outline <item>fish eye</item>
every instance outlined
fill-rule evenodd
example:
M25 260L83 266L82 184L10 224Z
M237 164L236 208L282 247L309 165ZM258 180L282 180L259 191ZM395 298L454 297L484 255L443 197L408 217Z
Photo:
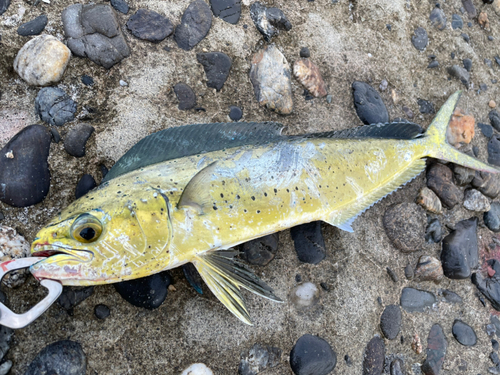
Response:
M74 239L80 242L85 243L90 243L96 241L100 236L102 232L102 225L100 221L95 217L89 214L83 214L78 217L74 222L71 228L71 234Z

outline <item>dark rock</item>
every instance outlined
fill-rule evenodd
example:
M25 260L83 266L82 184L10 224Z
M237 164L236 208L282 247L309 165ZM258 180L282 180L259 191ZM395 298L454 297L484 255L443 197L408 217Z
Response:
M241 353L241 358L238 370L238 375L256 375L269 369L278 366L280 363L280 359L282 352L282 350L276 347L263 346L259 344L254 344L250 350Z
M263 35L265 40L269 42L275 35L279 34L280 29L288 31L293 27L281 10L277 8L267 8L257 1L250 6L250 15L258 31Z
M196 105L196 96L191 87L184 83L179 83L174 86L174 91L179 101L178 109L182 110L186 110L194 108Z
M392 280L393 282L398 283L399 281L399 279L397 275L390 267L386 267L386 270L389 276Z
M94 310L95 316L99 319L103 319L107 318L110 314L110 310L109 307L103 304L99 304L95 306Z
M202 40L207 35L212 23L212 13L209 6L202 0L194 0L187 8L182 17L181 24L175 29L174 38L179 47L185 50L190 50Z
M422 99L418 99L419 111L423 114L434 114L435 112L434 106L432 102Z
M202 285L203 285L203 281L195 266L191 263L187 263L182 266L183 272L185 277L189 283L197 293L202 294L203 294Z
M91 135L94 131L94 129L91 125L83 123L84 124L79 124L71 129L70 130L65 137L64 142L64 147L66 151L69 154L76 157L81 157L85 156L85 146L87 141Z
M479 147L477 146L473 146L472 149L473 153L475 157L478 157L479 153Z
M61 137L57 129L58 128L52 127L51 126L50 130L52 137L53 140L56 144L60 142L61 141Z
M443 277L443 269L440 261L431 256L424 255L420 257L416 266L415 275L416 279L420 281L429 281L440 282Z
M411 39L413 45L416 49L420 51L424 51L426 48L428 44L428 35L425 29L421 27L418 27L414 32L414 34Z
M302 47L300 51L300 57L303 58L309 58L310 56L310 52L308 47Z
M493 134L493 127L487 124L482 123L478 123L478 127L479 127L482 133L485 137L490 138Z
M477 12L475 7L471 0L462 0L463 7L464 7L469 17L470 18L472 19L476 17L477 16Z
M1 15L9 8L10 4L10 0L0 0L0 15Z
M411 252L421 250L424 246L425 228L426 216L425 212L421 207L414 203L405 203L390 206L385 213L383 219L384 228L387 235L395 247L404 252Z
M51 140L51 136L49 132L44 126L38 125L32 125L24 128L11 139L0 151L0 186L2 186L0 197L1 201L12 206L19 207L27 207L38 203L42 201L48 193L50 185L50 174L47 161L49 153ZM9 158L7 155L13 155Z
M452 16L452 20L451 25L453 29L462 29L463 27L463 21L460 15L456 14L453 14Z
M127 27L135 37L152 42L157 43L163 40L173 32L174 28L173 24L169 19L158 13L147 9L138 9L136 13L130 17L126 24Z
M498 350L500 346L498 341L493 339L492 338L491 342L493 350L498 351Z
M405 374L405 370L403 361L400 359L398 358L394 360L393 361L390 366L390 375L403 375Z
M460 320L455 320L453 325L452 330L453 335L457 341L461 344L465 346L472 346L476 344L477 338L476 334L472 328L468 325Z
M431 307L437 301L435 295L432 293L425 291L407 287L408 288L403 288L400 300L400 304L406 311L411 312L423 312L426 307Z
M453 173L447 166L437 163L431 167L427 173L427 186L436 193L445 206L452 208L461 201L463 193L452 182Z
M491 352L489 357L492 362L496 365L498 365L500 363L500 359L497 353L493 352Z
M500 203L496 202L492 202L490 211L486 212L483 217L485 225L492 231L496 233L500 231Z
M236 106L231 106L230 109L229 116L231 120L235 121L239 121L242 117L243 112L242 112L241 108L240 108Z
M484 172L476 172L474 178L471 183L473 187L480 191L483 194L491 198L496 198L500 193L500 175L492 173Z
M82 302L93 294L94 288L93 286L81 287L76 287L64 286L61 294L57 300L58 304L63 308L68 311L69 315L73 315L73 309Z
M432 11L429 17L430 21L431 21L431 25L439 30L443 30L446 28L446 24L447 20L445 15L442 9L435 7Z
M396 305L388 305L385 309L381 316L380 321L380 325L382 332L387 339L392 340L396 338L400 331L401 325L402 316L400 307Z
M86 85L87 86L92 86L94 85L94 81L93 78L87 75L82 75L81 79L82 83Z
M207 86L213 88L220 92L229 74L232 64L232 60L225 54L221 52L211 52L209 53L198 53L196 56L199 63L203 65L207 79Z
M344 357L344 359L346 363L346 365L350 367L353 364L351 359L347 353Z
M385 357L385 345L383 340L380 337L376 336L370 340L365 349L364 355L363 366L363 375L379 375L383 372Z
M409 263L405 268L404 270L406 279L409 280L413 279L414 275L414 271L412 266Z
M471 274L471 270L477 268L479 259L477 238L476 234L478 219L474 217L467 220L463 220L457 223L454 230L447 236L443 239L441 256L441 260L445 276L452 279L461 279L468 278Z
M80 344L76 342L68 340L62 340L51 344L42 349L29 366L25 374L26 375L85 375L86 371L86 357Z
M492 61L489 59L485 58L484 61L485 64L490 68L492 68Z
M500 131L500 114L495 110L491 110L488 115L491 125L498 131Z
M425 232L425 239L427 242L431 242L438 243L441 241L442 237L442 227L438 219L432 219L428 225Z
M0 213L0 221L5 219L5 217L3 213L1 211ZM2 301L1 298L2 300L1 296L0 298L0 302L5 304L5 301ZM5 294L4 297L5 299Z
M500 66L500 55L499 57L498 55L494 57L495 61L497 64L498 65Z
M241 0L210 0L211 8L214 15L219 18L231 24L236 24L240 18L241 12Z
M41 120L51 125L61 126L67 122L74 120L75 113L77 109L77 105L62 89L54 87L45 87L40 90L35 100L35 109Z
M119 283L115 283L114 286L118 293L128 302L135 306L145 308L151 310L157 308L162 304L166 297L168 292L168 287L171 283L171 279L167 272L164 272L138 279L128 281L124 281Z
M277 252L279 241L279 233L274 233L269 235L249 241L241 245L242 252L241 257L249 263L254 265L265 266L274 258Z
M19 35L24 36L38 35L43 31L47 24L48 20L47 15L43 14L30 21L23 24L18 27L17 32Z
M439 62L436 60L431 61L428 65L427 68L431 69L433 68L437 68L439 66Z
M500 166L500 135L493 135L488 143L487 149L488 153L488 163L493 165Z
M127 14L129 10L129 7L127 3L123 0L111 0L110 3L111 5L115 10L124 14Z
M496 316L493 314L491 314L490 317L490 322L493 324L488 324L486 327L486 332L488 336L492 336L493 335L498 331L500 332L500 319Z
M331 347L326 341L319 337L308 334L306 334L298 339L291 351L290 356L290 365L295 375L327 375L335 368L337 360L336 358L336 354Z
M104 164L100 164L99 167L101 172L102 178L103 180L107 174L109 170L108 169Z
M461 35L465 42L469 43L470 42L470 38L468 34L464 33L461 33ZM457 78L459 78L458 76Z
M427 341L427 357L421 368L424 374L429 375L439 375L442 366L444 362L448 344L442 328L439 324L434 324L431 329Z
M326 254L325 244L321 230L321 222L316 221L291 228L290 232L292 237L298 258L301 262L313 264L317 264L325 258Z
M462 60L463 64L463 65L465 69L469 72L471 71L472 67L472 60L467 58Z
M495 259L491 259L486 262L488 272L485 279L482 274L478 272L473 274L471 280L472 282L478 289L491 303L492 307L499 311L500 311L500 262Z
M450 303L461 304L463 301L461 297L457 294L449 290L445 289L443 291L442 289L442 294L446 302Z
M90 190L94 189L97 185L94 179L91 175L87 174L86 174L82 176L77 185L75 193L76 199L77 199L87 194Z
M468 89L470 85L470 73L465 69L457 65L453 65L453 66L447 69L448 73L453 77L459 79Z
M365 125L389 122L389 116L386 107L377 91L367 83L358 81L352 83L354 103L357 115Z

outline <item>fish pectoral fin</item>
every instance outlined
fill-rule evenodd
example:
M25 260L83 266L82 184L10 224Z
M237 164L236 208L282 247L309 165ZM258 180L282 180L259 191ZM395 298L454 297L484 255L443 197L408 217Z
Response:
M197 255L193 262L201 276L215 296L237 317L246 324L252 324L242 296L240 291L240 287L244 288L256 294L277 302L282 302L273 292L271 288L244 265L233 258L238 253L233 250L221 250L201 255Z
M356 217L357 216L348 219L348 220L343 223L331 223L327 221L324 221L344 231L346 231L350 233L353 233L354 231L352 227L352 223L353 223Z
M215 171L215 167L217 162L213 162L198 172L188 183L185 188L177 205L178 209L186 208L194 210L199 214L205 213L208 209L213 207L212 197L211 197L209 188L210 184L211 176Z

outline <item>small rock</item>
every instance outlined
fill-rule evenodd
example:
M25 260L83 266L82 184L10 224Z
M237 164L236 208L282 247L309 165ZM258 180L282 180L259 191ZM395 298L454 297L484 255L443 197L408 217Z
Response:
M306 263L313 264L317 264L325 258L326 254L326 250L321 228L321 223L318 221L304 224L291 228L291 236L294 242L295 250L300 261Z
M323 97L327 95L326 85L322 77L317 65L313 63L310 59L303 58L298 60L294 63L293 70L294 75L297 80L315 97Z
M26 241L24 237L19 234L11 227L0 225L0 262L27 257L30 255L30 244ZM10 288L20 287L25 282L27 273L25 270L19 270L10 272L2 278L2 283ZM1 343L0 345L0 354L1 352Z
M477 158L479 155L479 147L477 146L473 146L472 149L472 151L475 157Z
M444 298L447 303L461 304L463 301L461 297L455 293L449 290L445 289L441 291Z
M497 330L498 331L500 332L500 320L496 315L492 314L490 316L490 322L493 324L488 324L486 327L486 332L488 336L492 336L496 334Z
M431 242L438 243L441 241L442 237L442 228L440 223L438 219L432 219L429 223L426 229L425 236L425 241L431 243Z
M491 303L492 307L498 311L500 311L500 262L495 259L487 260L487 273L485 278L478 272L473 274L471 280L472 282L478 289Z
M413 111L409 108L405 106L403 106L402 109L405 113L405 114L409 119L413 119L414 115Z
M426 218L424 210L414 203L401 203L396 205L389 207L385 213L383 219L384 228L387 235L395 247L404 252L411 252L421 250L424 246L425 226Z
M143 9L138 9L136 13L130 17L126 24L127 27L135 37L152 42L157 43L163 40L173 32L174 28L173 24L169 19L158 13L151 10Z
M477 341L477 337L473 329L468 325L460 320L455 320L453 325L452 330L453 335L457 341L461 344L465 346L471 346L475 345Z
M380 321L380 325L382 332L387 339L392 340L396 338L400 331L402 316L400 307L396 305L388 305L384 310L381 316Z
M469 72L471 71L472 67L472 60L467 58L466 59L462 59L464 60L462 61L465 69Z
M86 357L80 344L76 342L68 340L62 340L51 344L42 349L31 363L26 371L25 375L56 374L86 375Z
M363 375L379 375L383 372L385 357L385 345L383 340L380 337L376 336L370 340L365 349L363 363Z
M488 163L493 165L500 166L500 135L493 135L488 143L487 149L488 153Z
M255 94L259 104L284 115L292 113L293 108L293 104L291 82L290 78L291 74L287 60L275 45L269 45L258 52L253 56L250 71L250 79L253 85Z
M240 18L241 12L241 0L210 0L211 8L214 15L215 16L231 24L236 24Z
M182 372L181 375L214 375L211 369L206 366L205 364L201 363L196 363L191 365Z
M418 99L419 111L423 114L434 114L435 112L434 106L432 102L422 99Z
M477 20L480 27L484 29L489 30L489 22L488 18L487 13L482 11L479 15Z
M432 11L429 17L432 26L439 30L443 30L446 28L446 24L447 20L445 15L442 9L435 7Z
M426 187L423 187L420 191L418 196L415 202L420 205L425 209L430 212L437 214L442 214L442 206L441 202L438 197L433 191Z
M181 82L174 86L174 91L179 101L179 105L178 106L179 110L186 110L194 108L196 105L196 96L191 87L186 84Z
M377 91L367 83L358 81L354 81L352 85L354 102L357 114L361 121L366 125L378 123L384 123L389 122L389 116L386 107Z
M280 363L280 359L282 352L282 350L276 347L263 346L259 344L254 344L250 350L241 353L241 358L238 370L238 375L256 375L269 369L278 366Z
M462 29L463 27L463 21L460 15L456 14L453 14L452 17L452 21L451 23L452 29Z
M94 288L93 286L81 287L76 287L64 286L61 294L57 300L58 304L63 308L68 311L69 315L73 315L73 309L93 294Z
M232 106L230 107L229 118L233 121L239 121L242 117L243 114L242 109L236 106Z
M241 245L242 252L241 256L243 259L251 264L261 266L266 266L275 256L277 252L278 248L279 240L279 236L278 232L259 238L249 241Z
M379 86L379 88L381 91L385 91L388 87L388 83L386 79L382 80ZM404 111L404 108L403 109Z
M490 100L488 103L488 106L491 108L495 108L496 106L496 102L494 100ZM487 90L482 90L485 91Z
M191 263L187 263L182 266L183 272L185 277L189 283L197 293L202 294L203 294L202 285L203 285L203 281L195 266Z
M67 134L64 140L64 147L67 153L73 156L77 157L81 157L85 156L85 146L87 141L91 135L94 131L94 128L90 124L82 123L84 124L79 124L71 129Z
M452 116L448 127L446 131L446 136L447 140L452 146L456 146L461 143L468 144L471 142L475 134L474 125L475 127L475 121L474 117L469 115L465 115L458 107L454 112Z
M492 231L496 233L500 232L500 203L496 202L492 202L490 210L484 214L483 219L486 226Z
M492 68L492 61L489 59L485 58L484 61L485 64L490 68Z
M135 306L152 310L159 307L163 302L167 296L168 291L168 287L171 283L171 279L167 272L163 272L142 278L126 281L113 284L117 292L128 302Z
M26 36L39 35L43 31L47 24L48 20L47 15L43 14L30 21L23 24L18 27L17 33L22 36Z
M282 11L277 8L267 8L257 1L250 6L250 15L258 31L263 35L265 40L269 42L275 35L279 34L280 29L288 31L291 30L292 26Z
M422 347L420 338L418 334L416 332L413 337L411 346L413 351L417 354L421 354L422 350Z
M468 14L469 18L471 19L475 18L477 14L476 9L473 3L472 4L472 0L462 0L462 2L463 6Z
M427 173L427 186L437 194L443 204L449 208L452 208L461 201L462 193L452 182L453 173L450 168L437 162L431 167Z
M429 281L440 282L443 278L443 269L440 261L431 256L424 255L420 257L415 270L415 276L418 280L423 281Z
M123 87L127 87L128 85L128 83L127 82L123 80L119 80L119 85Z
M483 135L488 138L491 138L494 132L493 131L493 127L490 125L482 123L478 123L478 127L479 127Z
M408 280L412 280L414 276L414 273L413 268L409 263L405 268L404 270L406 279Z
M426 48L428 44L428 35L425 29L421 27L418 27L414 32L414 34L411 39L413 45L416 49L420 51L424 51Z
M85 173L79 181L76 188L75 195L76 199L78 199L83 196L87 194L90 190L94 189L97 185L94 179L91 175Z
M18 52L14 60L14 69L24 81L31 85L43 86L58 82L61 80L71 56L70 50L62 43L54 37L49 35L40 35L27 42Z
M465 69L457 65L453 65L452 67L448 68L448 72L451 76L456 78L460 80L468 89L470 85L470 73Z
M483 194L491 198L496 198L500 193L500 175L492 173L484 172L476 172L473 180L472 181L472 186L478 190Z
M465 191L464 204L463 202L465 208L471 211L481 212L485 212L490 210L490 203L488 199L482 194L478 190L472 189L468 189Z
M411 312L423 312L426 307L431 307L437 301L435 295L432 293L425 291L407 287L408 288L403 288L400 300L400 304L406 311Z
M500 347L500 346L499 342L493 339L491 341L493 350L498 351Z
M306 283L300 284L293 289L291 293L291 298L292 302L296 305L296 307L300 309L304 309L314 305L318 303L319 299L319 291L316 285L310 282L304 282Z
M232 60L225 54L221 52L211 52L209 53L198 53L196 56L199 63L203 65L207 79L207 86L213 88L220 92L229 74L232 64Z
M10 0L0 0L0 15L1 15L9 8L10 4Z
M54 87L47 87L41 89L35 99L35 109L41 120L51 125L61 126L70 121L74 120L77 107L76 102L71 99L62 89Z
M127 3L123 0L111 0L110 3L111 5L115 10L124 14L127 14L129 10L129 7Z
M429 375L439 375L444 361L447 349L448 344L442 328L439 324L434 324L431 329L427 341L427 357L421 367L424 374Z
M86 85L87 86L92 86L94 85L94 81L93 78L87 75L82 75L81 79L82 83Z
M397 358L398 359L393 360L390 366L390 375L403 375L406 373L405 370L403 362L401 359Z
M174 38L179 47L185 50L189 51L203 39L204 39L211 27L212 21L212 13L209 6L202 0L194 0L187 8L182 17L181 24L175 28Z
M399 279L397 275L390 267L386 267L386 270L389 276L393 282L398 283L399 281Z
M439 62L436 60L434 60L428 64L427 68L431 69L433 68L437 68L439 66Z
M95 315L98 319L102 319L102 320L106 318L110 315L110 311L109 307L103 304L99 304L95 306L94 311Z
M302 47L300 51L300 57L303 58L309 58L310 56L310 52L308 47Z
M326 341L319 337L308 334L306 334L298 339L291 351L290 356L290 365L295 375L308 375L312 374L317 375L327 375L335 368L337 360L336 354L331 347Z
M491 124L497 131L500 131L500 114L495 110L491 110L493 111L490 111L488 116Z
M5 218L4 214L1 212L0 213L0 220L4 220ZM4 303L1 301L1 298L0 298L0 302Z
M454 230L447 236L443 239L441 256L441 260L445 276L451 279L464 279L470 277L472 269L475 269L478 265L479 259L477 238L476 234L478 219L474 217L467 220L463 220L457 223Z

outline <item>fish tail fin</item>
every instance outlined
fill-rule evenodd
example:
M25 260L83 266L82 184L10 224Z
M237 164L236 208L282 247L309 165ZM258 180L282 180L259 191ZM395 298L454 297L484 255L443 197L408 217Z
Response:
M458 91L452 95L440 109L427 130L423 139L426 147L426 154L423 156L427 156L452 162L459 165L476 170L492 173L500 173L500 170L494 167L480 161L459 151L449 144L446 139L446 134L448 126L454 111L462 92Z

